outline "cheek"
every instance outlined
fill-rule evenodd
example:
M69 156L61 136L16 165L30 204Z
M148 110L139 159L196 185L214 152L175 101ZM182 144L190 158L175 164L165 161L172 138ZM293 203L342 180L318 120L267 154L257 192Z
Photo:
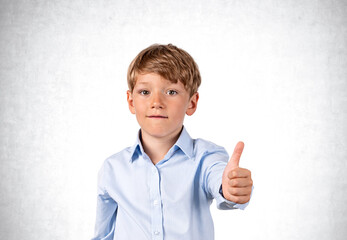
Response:
M187 103L183 101L182 100L179 104L175 104L175 106L176 107L172 108L172 112L175 116L176 118L180 119L184 118L184 117L186 113L187 107Z
M135 101L134 99L134 107L136 112L142 112L145 107L144 106L143 102L140 101L136 99Z

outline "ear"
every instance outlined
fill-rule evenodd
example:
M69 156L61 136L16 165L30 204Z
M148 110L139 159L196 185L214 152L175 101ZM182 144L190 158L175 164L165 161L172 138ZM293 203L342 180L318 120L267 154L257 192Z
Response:
M132 114L135 114L135 110L133 98L132 94L128 89L127 94L127 100L129 109Z
M191 98L190 98L188 107L186 111L186 114L189 116L193 115L197 108L197 104L199 99L199 94L197 91L196 94L195 92Z

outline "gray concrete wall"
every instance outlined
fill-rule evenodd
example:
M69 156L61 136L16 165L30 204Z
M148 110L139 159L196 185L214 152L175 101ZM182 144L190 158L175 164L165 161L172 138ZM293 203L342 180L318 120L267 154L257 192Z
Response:
M126 73L128 65L138 52L153 43L172 43L188 51L196 60L200 68L203 81L200 90L200 101L196 114L186 119L185 125L192 136L208 139L226 147L230 154L238 140L245 141L245 149L240 164L252 170L255 188L251 203L246 211L218 211L213 204L211 208L215 221L216 239L289 239L344 239L347 234L346 189L347 145L347 6L345 1L273 1L81 1L48 1L0 0L0 149L1 173L0 191L0 239L51 239L75 240L92 238L94 227L97 171L106 157L134 143L138 126L134 116L128 111L126 101Z

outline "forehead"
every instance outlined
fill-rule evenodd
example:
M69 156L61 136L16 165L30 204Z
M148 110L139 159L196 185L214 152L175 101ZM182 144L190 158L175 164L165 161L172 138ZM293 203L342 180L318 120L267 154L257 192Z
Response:
M175 82L167 79L158 74L154 73L146 73L142 74L138 74L136 78L135 86L138 85L172 85L185 86L179 81Z

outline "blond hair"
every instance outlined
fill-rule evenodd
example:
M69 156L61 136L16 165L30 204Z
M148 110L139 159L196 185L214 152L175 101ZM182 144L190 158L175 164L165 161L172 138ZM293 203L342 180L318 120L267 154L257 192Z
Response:
M143 50L136 56L129 66L127 75L127 79L129 90L132 92L136 83L137 74L155 73L168 80L176 84L178 80L183 84L185 88L190 94L190 96L197 92L201 82L201 76L197 65L192 57L185 51L171 44L165 45L154 44Z

